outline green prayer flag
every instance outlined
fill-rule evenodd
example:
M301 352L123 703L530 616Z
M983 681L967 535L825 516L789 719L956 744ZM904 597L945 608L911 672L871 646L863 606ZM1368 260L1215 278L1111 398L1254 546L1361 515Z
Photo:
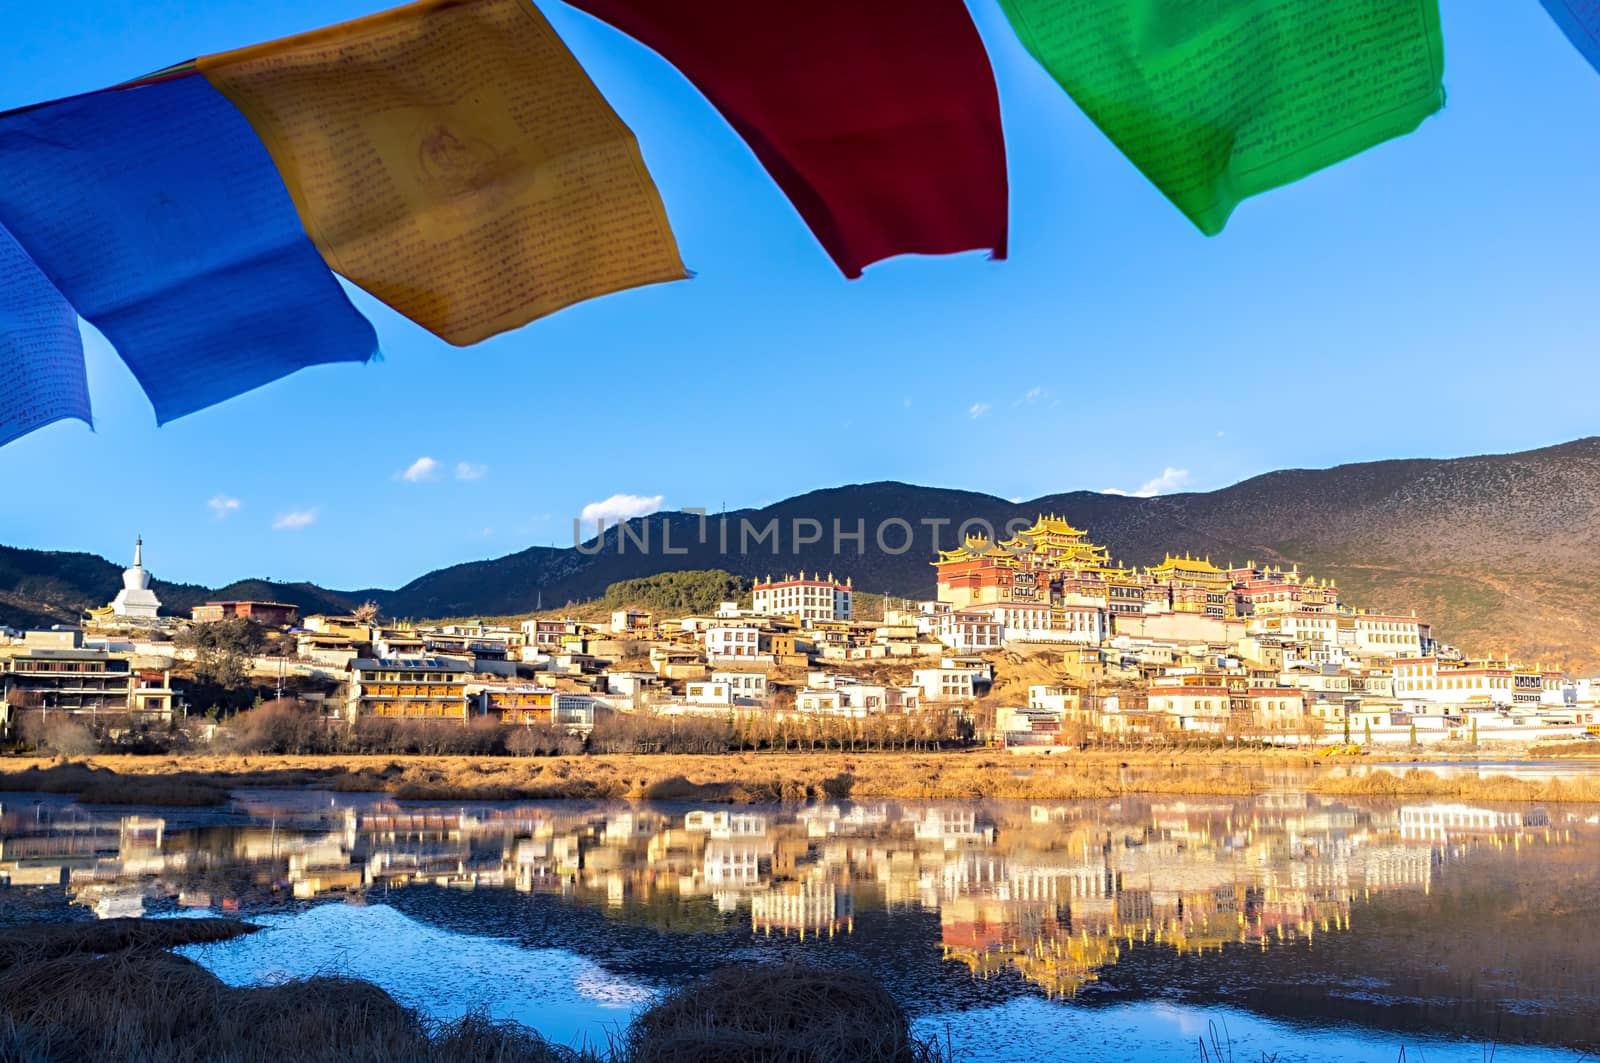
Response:
M1408 133L1443 106L1443 49L1437 0L1000 0L1023 44L1109 138L1205 234L1216 235L1243 198L1292 182L1391 138Z

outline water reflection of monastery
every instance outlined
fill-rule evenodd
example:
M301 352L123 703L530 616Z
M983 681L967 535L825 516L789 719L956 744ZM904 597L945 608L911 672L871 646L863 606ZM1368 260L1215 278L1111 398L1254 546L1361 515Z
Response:
M1250 799L1181 799L1039 805L848 803L785 809L665 809L643 806L404 807L366 799L317 808L246 798L249 826L171 826L159 817L95 812L58 802L6 805L0 812L0 878L13 887L50 887L105 917L180 906L237 911L333 896L362 899L405 885L518 890L618 912L701 907L729 931L747 921L752 934L805 940L854 933L856 912L870 908L938 911L941 953L984 979L1011 970L1053 995L1072 995L1132 949L1160 948L1201 955L1232 947L1266 948L1349 929L1354 902L1385 891L1427 891L1452 862L1482 845L1520 846L1569 840L1544 812L1506 812L1444 803L1372 809L1302 795L1272 795Z

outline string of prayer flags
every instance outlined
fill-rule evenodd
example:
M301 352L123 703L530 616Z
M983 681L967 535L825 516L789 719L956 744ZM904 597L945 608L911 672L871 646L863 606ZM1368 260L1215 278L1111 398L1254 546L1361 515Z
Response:
M82 343L76 313L4 227L0 227L0 444L4 444L45 425L68 417L92 424Z
M248 119L275 162L309 236L334 270L453 345L469 345L583 300L633 287L687 277L658 192L644 166L636 140L538 10L527 0L424 0L386 12L294 37L197 60L200 71Z
M1443 106L1443 50L1437 0L1209 0L1179 4L1166 0L1000 0L1023 44L1120 150L1205 234L1217 234L1242 199L1292 182L1411 130Z
M141 383L162 423L227 399L313 364L366 360L376 351L376 337L307 239L269 156L240 114L199 76L180 76L72 98L0 115L0 223L54 288L25 298L21 314L50 321L61 314L60 297L101 330ZM57 340L23 363L32 388L49 394L69 374L61 361L72 353ZM87 401L68 397L57 405L87 419Z
M1541 0L1544 7L1571 42L1596 70L1600 73L1600 0Z
M895 255L991 249L995 258L1006 257L1008 196L1005 153L997 91L986 51L962 0L812 0L808 3L755 3L743 0L570 0L575 6L611 24L662 55L691 81L744 139L845 275L858 278L864 266Z

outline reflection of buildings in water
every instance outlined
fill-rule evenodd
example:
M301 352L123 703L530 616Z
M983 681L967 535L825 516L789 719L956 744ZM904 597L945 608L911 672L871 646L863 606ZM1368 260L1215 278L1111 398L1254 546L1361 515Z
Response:
M980 822L976 809L933 806L909 813L908 817L913 823L913 836L918 842L939 844L948 849L970 846L985 846L993 843L996 829L991 825Z
M1099 976L1097 971L1119 959L1122 947L1113 936L1072 933L1070 915L1063 909L1028 901L1008 901L993 897L960 897L941 906L941 945L944 958L965 963L975 976L987 979L1008 968L1045 989L1048 996L1072 996Z
M1449 842L1463 838L1490 835L1508 835L1530 830L1547 829L1553 826L1546 810L1514 811L1496 810L1459 804L1404 805L1399 812L1400 834L1404 840Z
M362 897L387 886L423 883L453 888L498 888L552 894L618 913L705 898L726 913L748 903L752 933L807 940L852 932L857 909L938 911L942 954L984 978L1009 970L1053 996L1074 994L1133 950L1157 948L1206 957L1228 947L1268 948L1350 928L1354 899L1387 891L1429 891L1446 863L1482 846L1550 836L1548 816L1439 804L1370 809L1302 795L1271 795L1257 800L1180 799L1043 805L1015 809L984 804L819 804L791 811L714 809L669 813L646 807L533 806L443 811L364 802L355 807L288 811L246 802L256 822L246 827L170 829L162 819L33 806L0 810L0 877L65 887L70 899L105 916L144 912L163 904L236 909L285 898Z
M860 835L883 831L892 821L887 804L855 804L846 808L829 803L807 807L797 813L797 821L804 825L807 837L820 838L841 835Z
M97 918L103 919L118 918L137 918L145 915L145 898L143 892L138 886L106 885L91 883L77 890L72 901L76 904L91 909Z
M773 847L769 838L762 836L753 838L710 839L706 843L703 860L705 881L719 907L728 910L736 906L740 895L760 885L763 880L763 861L767 861L769 866Z
M753 930L764 935L796 933L802 942L808 936L832 936L839 932L850 933L853 929L853 899L848 889L833 882L818 878L809 878L803 881L782 883L751 896L751 923Z
M1151 824L1154 829L1175 841L1194 841L1204 844L1210 841L1214 830L1231 831L1234 806L1231 802L1180 802L1170 803L1153 803L1150 807Z
M714 839L725 839L763 837L768 833L769 817L760 814L723 811L692 811L685 815L684 830L703 833Z
M1147 828L1135 833L1131 823L1104 823L1104 842L1042 852L980 854L947 866L941 909L944 953L985 977L1007 967L1053 994L1070 994L1093 979L1096 967L1117 960L1129 948L1156 946L1203 955L1233 945L1266 948L1350 928L1353 900L1387 890L1428 891L1442 861L1462 856L1468 849L1415 844L1438 836L1409 826L1452 814L1447 805L1418 809L1422 816L1377 812L1295 796L1269 798L1251 805L1169 803L1153 805ZM1457 819L1488 831L1515 826L1524 833L1549 822L1542 814L1513 819L1502 813L1499 819ZM1065 824L1073 818L1064 812L1035 805L1030 824Z
M666 818L659 814L630 812L607 817L599 839L599 848L609 850L647 843L666 824Z
M564 895L570 892L575 881L578 852L574 839L546 836L516 837L512 843L513 884L518 891Z
M766 815L744 812L696 810L685 814L683 831L704 837L700 866L704 884L692 881L680 882L680 892L709 892L719 910L731 911L737 908L747 893L761 885L770 872L775 850L774 840L769 835L769 819Z

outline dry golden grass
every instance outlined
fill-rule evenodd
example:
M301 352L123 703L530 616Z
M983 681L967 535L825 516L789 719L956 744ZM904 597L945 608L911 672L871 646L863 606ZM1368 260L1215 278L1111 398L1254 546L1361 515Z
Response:
M921 799L1001 798L1047 800L1112 797L1141 793L1251 795L1273 786L1298 785L1317 793L1383 797L1439 796L1506 801L1600 801L1600 778L1553 781L1451 777L1400 767L1353 776L1331 771L1329 759L1292 751L1219 749L1161 753L1068 752L1023 757L987 749L960 753L750 753L697 755L627 754L556 757L351 756L347 757L195 755L180 758L110 755L79 762L0 758L0 790L74 793L106 803L216 804L233 790L261 787L387 793L401 800L434 801L560 799L694 800L744 803L854 797Z
M1234 755L1196 753L1173 757L1066 754L1024 757L981 751L969 753L824 753L673 755L611 755L543 758L232 756L147 757L103 755L83 763L18 759L0 760L0 789L94 794L97 800L154 803L165 793L176 803L214 803L230 789L258 787L324 789L353 792L385 792L405 800L630 799L760 802L856 796L915 798L1084 798L1143 792L1249 794L1257 789L1249 767L1263 763L1290 766L1315 763L1306 757L1274 754Z
M173 773L126 773L84 762L50 761L31 763L21 770L0 772L0 786L14 791L74 794L81 802L93 804L159 805L169 807L203 807L224 804L228 799L228 788L181 771Z
M1376 771L1357 776L1322 777L1308 786L1313 792L1330 795L1400 798L1417 797L1444 797L1476 801L1516 803L1600 803L1600 777L1586 775L1554 780L1520 779L1505 774L1480 777L1464 775L1443 775L1419 768L1405 771Z

